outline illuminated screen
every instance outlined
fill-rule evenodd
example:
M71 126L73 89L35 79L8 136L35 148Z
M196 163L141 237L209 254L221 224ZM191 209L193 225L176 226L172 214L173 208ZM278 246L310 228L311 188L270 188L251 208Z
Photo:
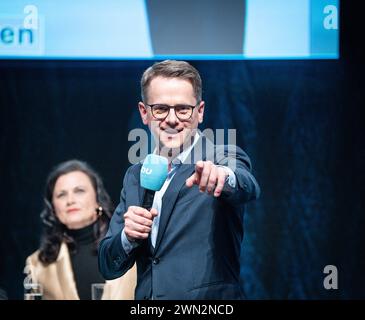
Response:
M178 0L66 0L59 1L43 0L1 0L0 5L0 59L159 59L165 58L200 59L337 59L339 55L339 1L327 0Z

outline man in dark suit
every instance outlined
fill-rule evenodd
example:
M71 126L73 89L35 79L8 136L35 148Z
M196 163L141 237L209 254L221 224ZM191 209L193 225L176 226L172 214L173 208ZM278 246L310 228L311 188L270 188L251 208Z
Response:
M157 143L155 153L167 157L169 165L169 174L162 188L154 194L152 209L148 210L141 207L146 192L140 185L140 163L131 166L125 174L120 201L111 221L107 235L101 242L99 248L99 268L105 279L111 279L121 276L137 262L137 274L136 299L241 299L245 297L239 281L241 244L243 237L243 221L244 205L247 201L257 198L260 191L257 183L251 172L251 166L249 158L240 148L232 146L216 146L196 129L203 120L204 108L201 80L198 71L187 62L166 60L155 64L144 72L141 82L142 92L142 101L138 106L143 123L149 127Z

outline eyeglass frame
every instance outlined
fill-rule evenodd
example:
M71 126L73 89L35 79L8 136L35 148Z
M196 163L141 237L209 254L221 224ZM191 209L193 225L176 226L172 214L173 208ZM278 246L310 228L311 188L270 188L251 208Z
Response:
M178 104L174 106L171 106L166 104L158 103L154 104L150 104L144 103L144 105L150 107L151 109L151 113L154 119L158 120L159 121L163 121L169 116L171 108L172 109L174 109L175 114L176 117L181 121L186 121L191 119L195 108L202 102L200 101L194 106L186 104ZM183 106L190 107L192 110L190 117L186 119L180 119L178 115L176 114L176 110L175 108L178 106ZM169 107L169 110L166 116L165 117L160 119L155 116L152 110L153 110L153 107L157 105L161 105Z

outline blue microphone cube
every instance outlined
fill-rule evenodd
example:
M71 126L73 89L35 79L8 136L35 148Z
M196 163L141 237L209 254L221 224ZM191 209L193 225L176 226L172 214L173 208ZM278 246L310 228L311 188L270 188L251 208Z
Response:
M142 166L140 173L140 183L143 188L148 189L154 191L159 191L162 187L167 177L168 173L168 162L167 158L157 155L153 154L149 154L145 159Z

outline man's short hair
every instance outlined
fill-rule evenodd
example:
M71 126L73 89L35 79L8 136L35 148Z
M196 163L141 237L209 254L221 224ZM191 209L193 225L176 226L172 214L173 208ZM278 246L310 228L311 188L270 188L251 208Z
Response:
M149 85L152 80L157 77L174 78L180 78L189 81L192 85L197 103L199 103L202 99L202 81L199 72L191 65L187 62L183 61L169 60L164 61L155 63L144 72L141 79L141 95L143 103L147 103L146 99L148 94L147 90Z

